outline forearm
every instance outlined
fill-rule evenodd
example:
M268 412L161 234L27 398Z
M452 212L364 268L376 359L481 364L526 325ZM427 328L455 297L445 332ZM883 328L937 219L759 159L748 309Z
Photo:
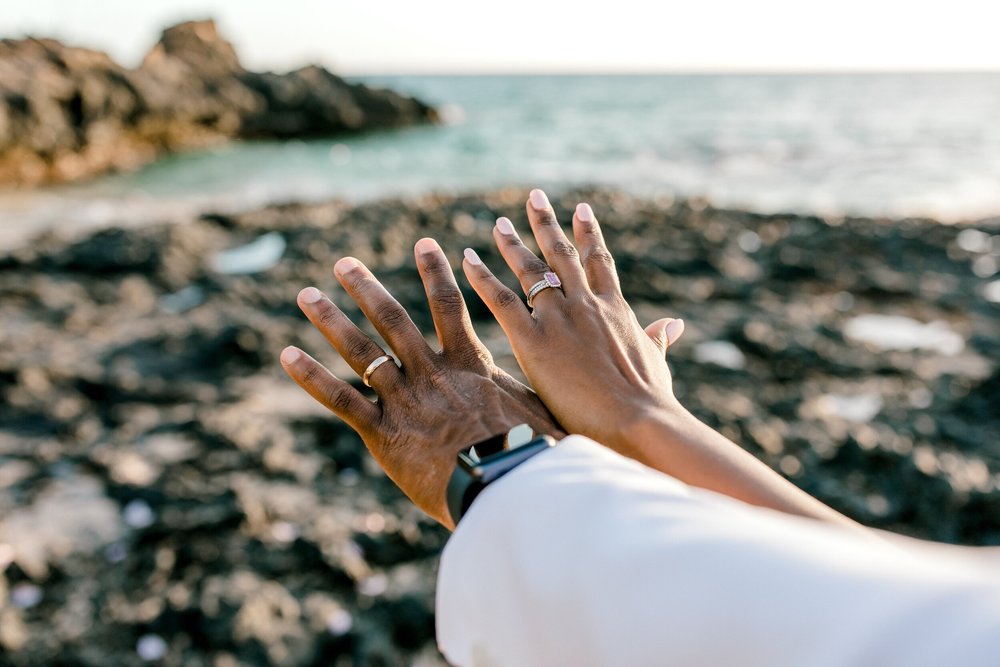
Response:
M717 492L752 505L778 510L787 513L858 528L863 527L817 500L786 480L763 463L682 408L668 415L658 413L636 422L623 431L621 440L614 448L652 468L668 474L689 485Z

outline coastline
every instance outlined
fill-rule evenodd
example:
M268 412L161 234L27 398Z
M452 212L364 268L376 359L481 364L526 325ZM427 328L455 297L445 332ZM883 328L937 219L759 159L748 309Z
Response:
M137 636L202 637L198 644L170 644L178 659L207 659L223 647L239 659L301 664L343 651L392 664L434 659L432 599L435 563L447 534L414 509L368 459L360 440L284 378L276 358L287 343L313 351L340 376L355 379L294 306L295 293L309 283L330 291L352 318L360 315L333 285L332 262L348 252L367 263L407 308L422 331L433 331L412 257L413 242L434 235L457 268L463 247L471 245L498 274L510 281L489 235L498 214L525 230L523 188L454 195L434 193L353 204L343 200L275 205L238 214L208 214L178 222L74 234L53 230L0 255L0 423L0 455L5 458L0 544L12 545L14 562L0 583L42 595L36 605L3 607L6 647L24 663L43 662L58 653L67 660L133 662ZM829 218L720 209L695 200L642 198L614 189L590 188L549 194L563 222L578 201L591 202L616 257L624 292L643 323L666 315L684 317L688 331L670 354L676 390L691 410L818 498L868 525L943 541L1000 544L1000 421L993 405L1000 385L1000 288L988 265L1000 255L1000 219L948 226L929 219ZM502 333L459 274L476 328L503 367L517 370ZM259 272L226 273L255 263ZM51 521L46 530L18 530Z

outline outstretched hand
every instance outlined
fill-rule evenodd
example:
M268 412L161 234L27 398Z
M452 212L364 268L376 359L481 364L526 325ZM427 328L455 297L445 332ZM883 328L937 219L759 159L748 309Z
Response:
M464 270L472 286L505 330L522 370L554 415L570 432L582 433L634 458L644 459L629 449L633 443L626 435L629 426L650 418L671 418L685 411L673 395L670 371L664 357L669 347L683 332L682 320L665 318L643 328L621 293L613 258L606 246L598 223L588 203L578 205L572 222L575 245L565 236L543 191L532 190L527 207L528 218L545 261L526 248L508 218L498 218L494 231L495 242L526 293L550 271L558 275L562 288L543 288L533 299L533 310L526 306L521 297L498 280L471 249L466 251Z
M444 494L459 450L525 422L536 432L561 437L564 432L533 391L499 369L473 330L466 306L444 253L433 239L421 239L415 246L416 259L442 350L431 350L405 310L362 263L351 257L341 259L334 267L336 277L395 354L400 366L390 360L371 371L368 381L378 396L374 402L298 348L288 347L282 352L281 361L287 373L308 393L355 429L380 465L414 503L445 526L454 529ZM298 293L299 307L360 377L386 351L364 333L325 295L312 286Z
M520 366L548 408L568 431L589 436L622 454L684 481L755 505L859 528L856 524L801 491L744 450L697 419L680 404L674 395L665 355L683 331L683 321L674 319L659 320L643 329L621 293L614 263L589 204L578 204L572 223L576 246L566 238L543 191L532 190L527 205L528 219L545 261L525 247L507 217L498 219L493 234L502 254L527 294L538 284L531 308L495 277L472 250L466 250L464 268L469 281L507 333ZM551 271L558 275L561 286L549 287L556 280L545 280Z

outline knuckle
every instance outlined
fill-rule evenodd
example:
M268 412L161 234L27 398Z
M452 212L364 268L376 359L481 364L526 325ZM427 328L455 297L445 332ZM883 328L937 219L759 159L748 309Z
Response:
M553 255L564 258L573 259L577 258L577 250L573 245L567 241L560 240L553 244L551 251Z
M423 260L425 273L430 277L439 278L452 274L451 268L448 262L437 256L430 256Z
M318 385L321 378L321 374L318 367L314 364L310 364L308 368L303 371L302 378L302 382L306 385L314 387Z
M360 271L354 271L347 275L346 280L348 289L355 292L362 292L370 283L370 281L366 275Z
M460 291L456 288L450 286L434 288L430 292L430 300L432 305L437 312L446 316L456 316L461 314L464 308L464 301Z
M550 210L546 210L544 211L538 212L536 224L540 227L549 227L558 226L558 222L554 213Z
M549 271L550 269L547 263L536 257L532 256L523 260L520 265L520 271L523 273L536 273L541 274Z
M497 307L501 309L506 309L511 307L520 302L519 297L511 290L506 288L502 288L497 290L494 295L493 300Z
M347 341L345 345L345 351L350 359L355 359L362 363L368 363L374 358L373 354L377 350L373 350L374 344L366 338L360 337L354 337Z
M507 246L516 248L517 247L523 247L524 245L522 240L516 235L512 235L508 236L504 235L502 238L502 242Z
M346 388L332 385L328 385L323 387L322 395L326 406L333 411L340 413L347 412L352 404L351 397Z
M614 266L614 258L608 250L602 246L595 246L589 250L584 259L584 261L595 265L611 267Z
M326 329L332 329L336 327L340 320L341 313L338 309L332 308L328 305L323 305L318 315L318 321L321 326Z
M387 301L374 306L373 315L375 321L388 330L395 330L404 327L408 321L408 316L403 308L395 302Z

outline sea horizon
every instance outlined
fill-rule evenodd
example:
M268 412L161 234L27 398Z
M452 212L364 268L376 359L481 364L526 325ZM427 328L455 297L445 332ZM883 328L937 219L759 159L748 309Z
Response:
M1000 116L1000 72L831 72L477 73L349 76L346 80L414 95L439 108L444 124L303 141L245 141L165 157L134 172L113 174L80 183L22 191L0 191L0 235L8 239L55 227L88 227L179 219L209 211L233 212L275 203L340 198L357 201L430 192L465 193L505 187L544 187L555 191L584 186L616 187L632 194L706 199L719 207L835 216L930 217L947 223L1000 216L1000 128L991 120Z

